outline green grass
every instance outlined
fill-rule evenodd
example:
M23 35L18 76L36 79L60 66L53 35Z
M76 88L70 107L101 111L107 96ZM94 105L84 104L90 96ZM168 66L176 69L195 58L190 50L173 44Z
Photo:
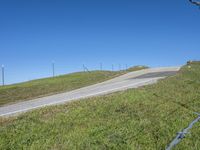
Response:
M176 135L176 133L186 127L193 119L197 117L193 112L200 112L200 63L193 64L190 64L191 68L185 66L180 70L178 74L172 77L162 80L156 84L147 86L137 89L133 89L122 92L119 92L103 96L91 98L85 100L77 101L58 106L52 106L26 113L17 117L9 118L2 118L0 122L0 149L42 149L85 149L121 149L146 150L165 149L165 147ZM196 123L190 133L175 149L180 150L187 150L191 149L195 150L199 150L200 146L200 123Z
M58 93L69 91L97 83L110 79L128 72L133 71L144 69L147 68L143 66L141 67L136 66L134 67L133 67L127 71L99 71L83 72L79 72L65 75L59 76L52 78L48 78L36 80L31 81L12 85L6 86L0 86L0 106L11 103L35 98L53 94Z
M131 72L131 71L135 71L143 69L146 69L150 67L144 66L133 66L135 67L131 67L126 70L126 71Z

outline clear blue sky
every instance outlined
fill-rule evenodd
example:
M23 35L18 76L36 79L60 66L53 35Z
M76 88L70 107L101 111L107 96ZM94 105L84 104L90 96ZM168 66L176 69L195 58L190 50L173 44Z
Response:
M84 64L90 69L99 69L99 63L103 62L103 69L111 69L111 63L118 69L118 64L125 65L147 65L152 67L181 65L191 59L200 60L200 11L197 6L192 5L186 0L92 0L0 0L0 64L5 64L5 80L7 84L24 81L37 78L46 77L51 75L51 60L55 61L56 74L62 74L82 70L82 64Z

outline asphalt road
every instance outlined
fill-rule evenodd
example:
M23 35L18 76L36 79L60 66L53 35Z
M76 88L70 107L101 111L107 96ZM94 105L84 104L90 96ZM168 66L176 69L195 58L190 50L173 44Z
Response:
M177 67L164 67L162 68L155 68L147 69L139 71L131 72L116 78L97 84L79 89L64 93L54 95L41 98L39 98L10 105L0 107L0 117L5 117L14 115L34 109L50 105L62 104L67 102L69 101L86 98L94 96L104 95L113 92L125 90L131 88L135 88L146 85L155 83L160 79L173 75L181 68Z

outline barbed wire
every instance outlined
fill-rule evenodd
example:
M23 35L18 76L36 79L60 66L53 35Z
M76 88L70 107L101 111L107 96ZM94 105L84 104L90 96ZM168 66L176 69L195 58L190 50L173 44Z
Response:
M189 0L191 3L196 5L200 7L200 1L197 1Z
M188 127L184 129L180 132L177 133L177 135L168 146L166 149L166 150L170 150L174 147L180 142L181 142L182 139L186 137L186 135L190 132L188 132L194 125L196 123L199 121L200 121L200 113L196 113L196 112L194 113L198 115L198 117L191 122Z

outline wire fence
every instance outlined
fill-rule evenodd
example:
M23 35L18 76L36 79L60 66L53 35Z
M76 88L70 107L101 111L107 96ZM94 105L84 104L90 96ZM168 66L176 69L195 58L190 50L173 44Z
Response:
M191 122L188 127L184 129L180 132L177 133L177 135L167 147L166 150L170 150L175 147L178 143L180 143L182 139L184 139L189 132L189 131L194 125L196 123L199 121L200 121L200 113L194 113L198 115L198 117Z

